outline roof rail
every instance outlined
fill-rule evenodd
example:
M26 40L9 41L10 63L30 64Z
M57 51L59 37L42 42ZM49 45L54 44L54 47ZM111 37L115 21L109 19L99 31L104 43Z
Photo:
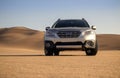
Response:
M82 20L85 20L83 17Z
M61 19L60 18L56 21L60 21Z
M83 18L82 19L83 21L87 21Z

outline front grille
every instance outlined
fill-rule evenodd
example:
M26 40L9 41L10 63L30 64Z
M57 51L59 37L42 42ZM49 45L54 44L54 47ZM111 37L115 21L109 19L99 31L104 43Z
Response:
M80 36L81 32L79 31L60 31L56 34L61 38L76 38Z

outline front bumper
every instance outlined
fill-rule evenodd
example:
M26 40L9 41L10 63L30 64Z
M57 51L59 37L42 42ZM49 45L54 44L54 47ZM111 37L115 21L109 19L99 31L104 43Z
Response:
M85 35L87 36L83 35L85 36L80 36L77 38L60 38L57 36L53 37L49 37L45 36L45 47L49 48L53 47L51 48L58 48L56 49L63 48L61 49L71 48L69 49L78 48L79 49L84 47L85 48L95 48L96 44L96 35L95 34L93 35Z
M92 40L82 42L80 41L73 41L69 42L69 41L64 42L66 41L61 41L55 42L48 40L50 41L45 41L45 47L51 49L83 49L83 47L86 48L95 48L96 41L90 41Z

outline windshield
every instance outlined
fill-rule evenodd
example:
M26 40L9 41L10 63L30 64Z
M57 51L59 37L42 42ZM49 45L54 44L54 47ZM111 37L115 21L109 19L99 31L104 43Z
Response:
M52 27L57 28L70 27L88 27L90 26L83 21L81 20L61 20L59 21Z

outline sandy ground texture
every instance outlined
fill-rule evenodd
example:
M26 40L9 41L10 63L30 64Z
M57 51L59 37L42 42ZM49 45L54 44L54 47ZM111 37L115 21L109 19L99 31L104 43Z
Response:
M60 56L44 56L43 52L44 51L40 50L20 49L0 47L0 78L120 78L120 50L114 50L108 51L110 50L104 51L99 51L97 55L95 56L86 56L84 52L80 51L65 51L60 53Z

